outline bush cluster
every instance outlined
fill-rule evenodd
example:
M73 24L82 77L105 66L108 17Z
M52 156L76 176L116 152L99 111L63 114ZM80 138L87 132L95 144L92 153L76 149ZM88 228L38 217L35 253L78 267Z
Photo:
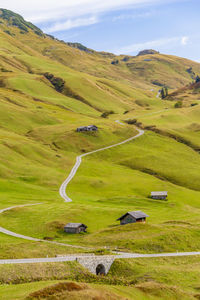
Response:
M196 79L196 83L200 82L200 78L197 74Z
M174 106L176 108L182 108L183 105L181 100L180 100L176 102Z
M137 119L129 119L125 121L127 124L131 125L135 125L137 123Z
M115 60L114 60L110 63L113 65L118 65L119 64L119 60L117 59Z
M62 92L64 88L65 82L62 78L58 77L56 77L52 74L47 72L47 73L44 74L45 78L47 78L55 88L56 90L57 91L61 93Z
M113 112L115 111L110 110L110 111L103 112L101 116L101 117L106 118L110 115L115 113Z

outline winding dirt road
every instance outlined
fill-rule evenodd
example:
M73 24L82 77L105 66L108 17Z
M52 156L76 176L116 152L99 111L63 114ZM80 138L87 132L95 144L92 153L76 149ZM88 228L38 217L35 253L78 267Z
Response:
M102 151L118 146L122 145L135 139L139 137L144 134L144 131L139 129L137 129L138 133L136 136L130 138L118 143L92 151L81 155L76 157L76 162L69 175L65 181L62 184L59 191L60 195L65 201L66 202L70 202L73 200L67 195L66 190L68 185L74 177L75 176L77 171L81 164L82 160L83 157Z
M22 235L8 230L2 227L0 227L0 233L2 233L11 236L16 237L22 239L39 242L43 242L58 245L67 247L80 248L78 249L90 250L91 248L79 246L68 244L52 241L45 240L31 237L29 236ZM0 214L7 211L17 208L25 207L30 206L39 205L43 203L38 203L36 204L30 204L14 206L0 210Z
M71 202L72 200L67 196L66 191L67 186L69 183L74 177L82 161L82 157L98 152L114 147L124 144L133 140L144 134L144 130L137 129L138 133L136 136L130 138L116 144L112 145L92 151L81 155L76 158L76 162L69 175L67 178L63 183L60 188L59 192L61 196L65 201L66 202ZM19 238L32 241L49 243L58 245L63 246L77 248L87 250L91 250L92 248L82 246L78 246L69 244L61 243L53 241L49 241L31 237L19 234L8 230L2 227L0 227L0 233ZM37 205L38 205L43 203L38 203L36 204L30 204L14 206L6 208L0 210L0 214L13 209L23 207Z
M66 189L71 180L73 179L82 161L82 158L88 155L109 149L117 146L122 145L135 139L139 137L144 134L144 130L137 129L139 133L135 136L113 145L112 145L77 156L75 164L66 180L62 184L59 191L62 198L67 202L71 202L72 200L66 193ZM79 256L77 253L77 256L73 255L69 255L64 257L42 258L20 259L6 259L0 260L0 264L13 264L30 263L53 262L57 262L72 261L76 260ZM174 253L168 253L148 254L126 253L122 253L114 256L116 260L116 258L124 258L122 259L135 258L170 257L179 256L193 256L200 255L200 252L176 252ZM0 232L11 236L32 241L40 242L44 242L54 244L68 247L79 248L86 250L91 249L86 247L71 245L52 241L48 241L18 234L1 227L0 228ZM0 210L0 214L15 208L42 204L38 203L36 204L32 204L20 205L2 209ZM116 122L120 124L124 124L117 120ZM113 258L113 255L109 257Z

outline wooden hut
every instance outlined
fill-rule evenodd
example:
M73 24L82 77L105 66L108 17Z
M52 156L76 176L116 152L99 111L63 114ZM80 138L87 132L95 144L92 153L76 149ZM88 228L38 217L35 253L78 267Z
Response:
M128 212L116 220L121 222L119 223L122 225L123 225L131 223L141 222L145 222L147 217L149 217L148 215L141 211L130 211L132 212Z
M162 200L166 200L167 196L168 196L168 192L166 191L158 191L154 192L151 192L151 198L153 199Z
M81 223L69 223L64 227L64 231L68 233L72 233L76 234L82 232L86 232L87 226Z
M88 131L98 131L98 127L94 125L91 125L87 126L82 126L76 129L78 130L75 131L79 132Z

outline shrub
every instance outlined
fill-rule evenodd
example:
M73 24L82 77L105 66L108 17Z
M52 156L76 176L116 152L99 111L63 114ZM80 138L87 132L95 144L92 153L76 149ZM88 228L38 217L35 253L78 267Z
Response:
M49 241L53 241L53 237L46 237L46 236L42 239Z
M191 106L195 106L199 104L197 103L192 103Z
M176 102L174 106L176 108L182 108L182 105L183 107L182 100L181 102L180 100Z
M44 74L44 75L51 83L55 88L56 90L57 91L61 93L62 92L64 88L65 82L62 78L58 77L56 77L52 74L47 72L47 73Z
M125 56L122 60L122 61L126 62L130 60L130 57L129 56Z
M8 70L2 67L1 69L0 67L0 72L13 72L10 70Z
M110 63L113 65L118 65L119 64L119 60L117 59L118 60L114 60Z
M101 117L106 118L110 115L115 113L113 112L115 111L110 110L112 111L107 111L102 113Z
M197 74L196 79L196 83L200 82L200 78Z
M135 125L137 123L137 119L129 119L125 121L127 124L131 125Z
M14 36L14 34L13 34L8 30L4 30L4 32L11 36Z
M152 84L156 85L160 87L163 87L165 85L157 80L153 80L152 83Z

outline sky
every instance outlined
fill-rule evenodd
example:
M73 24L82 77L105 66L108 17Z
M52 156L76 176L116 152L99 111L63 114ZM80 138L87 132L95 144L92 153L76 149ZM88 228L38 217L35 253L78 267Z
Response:
M155 49L162 53L175 55L191 59L200 62L200 0L58 0L0 0L0 7L12 10L22 15L26 20L30 21L39 27L45 32L67 42L78 42L88 47L98 51L105 51L117 54L137 55L138 52L145 49Z

